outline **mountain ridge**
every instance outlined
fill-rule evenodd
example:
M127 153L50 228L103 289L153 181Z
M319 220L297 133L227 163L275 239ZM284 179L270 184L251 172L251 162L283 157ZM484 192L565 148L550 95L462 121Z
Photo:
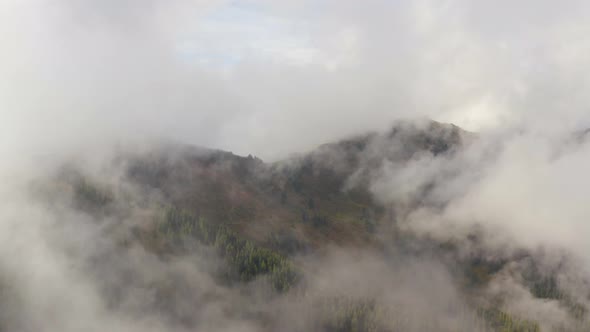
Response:
M538 253L525 250L493 253L485 247L486 231L475 228L448 241L417 234L405 227L407 211L432 205L427 198L437 185L436 181L428 179L419 182L407 199L379 200L375 188L382 180L384 170L397 172L399 166L419 162L428 164L439 160L451 160L477 139L476 135L454 126L432 122L401 122L386 132L372 132L321 145L310 152L267 164L255 156L239 156L229 152L169 143L138 151L122 151L102 168L106 172L92 173L74 165L62 169L42 192L46 201L70 196L72 207L99 223L124 251L139 246L165 262L201 252L201 247L212 248L224 261L224 267L211 273L223 285L249 285L257 280L266 280L278 294L304 291L310 282L310 261L326 259L334 251L342 250L352 257L369 253L368 261L382 261L388 269L432 260L442 266L469 306L480 308L471 314L479 324L496 326L490 330L515 331L539 331L537 323L508 314L495 296L487 295L488 288L517 265L516 276L535 298L554 301L577 317L585 317L585 308L558 286L556 273L542 271ZM350 302L338 300L337 306L349 306ZM359 331L377 331L366 326ZM113 224L108 220L121 220L121 224ZM333 331L354 331L351 327ZM408 180L402 171L401 182ZM382 331L408 331L409 329Z

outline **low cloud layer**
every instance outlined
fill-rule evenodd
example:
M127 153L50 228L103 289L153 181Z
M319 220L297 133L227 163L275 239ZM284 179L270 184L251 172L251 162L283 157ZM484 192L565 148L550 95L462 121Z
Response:
M309 148L349 133L387 127L397 118L423 116L452 122L470 129L494 129L510 126L532 126L546 130L587 126L587 67L583 54L588 53L586 3L581 1L553 4L530 1L516 5L505 2L492 6L464 1L369 2L339 1L316 2L218 1L83 2L75 4L63 1L26 0L5 2L1 5L2 97L2 150L6 152L50 153L66 145L78 145L156 135L272 159Z
M357 187L360 173L377 202L396 209L396 228L414 237L463 246L454 259L467 259L476 253L492 260L509 261L474 299L477 305L500 298L502 307L540 322L542 327L573 324L562 299L538 300L521 277L533 268L552 275L572 303L588 306L590 211L586 203L590 154L585 131L590 125L587 54L590 49L590 6L585 2L496 1L493 5L470 1L217 1L91 1L7 0L0 5L0 175L3 185L0 189L0 321L5 329L23 331L56 330L162 331L166 330L249 331L278 328L302 331L330 325L308 309L327 298L371 307L376 301L385 316L403 306L410 316L427 315L442 328L483 330L454 275L438 256L407 262L388 240L382 240L380 252L335 248L314 257L297 258L307 277L303 295L294 291L282 298L273 293L264 279L233 287L218 282L214 275L222 259L201 246L195 253L168 262L139 246L120 252L118 233L112 238L113 225L131 226L151 210L144 205L161 203L160 192L142 192L123 179L122 171L106 167L118 149L143 149L163 139L255 155L273 161L355 133L388 129L399 118L431 118L456 124L473 131L463 148L455 154L418 153L402 161L394 159L373 164L384 152L397 153L406 148L384 140L372 141L342 191ZM31 184L52 174L65 161L84 162L82 169L117 189L116 194L132 201L114 216L92 216L74 209L67 197L51 206L31 196ZM153 285L172 291L174 300L163 308ZM419 330L425 326L384 326L392 329ZM164 287L172 279L176 287Z

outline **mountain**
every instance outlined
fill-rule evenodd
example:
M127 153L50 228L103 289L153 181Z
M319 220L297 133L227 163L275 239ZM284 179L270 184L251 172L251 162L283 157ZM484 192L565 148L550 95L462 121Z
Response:
M366 244L371 242L370 232L385 215L384 208L375 202L366 183L370 172L386 161L402 161L411 159L414 154L425 152L434 154L450 153L461 145L468 134L457 127L431 122L420 126L407 123L400 123L387 133L372 133L321 146L309 153L272 163L266 163L252 156L244 157L225 152L188 147L162 147L158 150L132 157L127 166L127 178L145 189L159 191L168 203L212 220L223 220L235 230L251 239L261 243L278 233L288 233L304 242L304 246L316 247L329 242L348 244ZM357 178L358 185L351 187L349 181L353 175Z
M246 157L223 151L170 143L164 143L142 150L119 152L95 172L74 163L65 165L49 179L40 180L33 188L35 195L53 209L67 206L89 218L100 236L112 240L110 249L92 253L92 263L85 268L91 275L103 275L107 269L115 275L98 281L113 306L126 301L132 289L146 289L158 295L146 307L189 329L198 327L207 317L198 318L204 304L191 304L195 297L206 303L216 303L215 297L239 288L239 300L262 305L229 304L232 319L254 325L253 330L279 331L539 331L545 324L519 312L511 313L505 299L489 292L498 280L505 280L509 271L516 271L518 283L531 294L531 298L552 303L562 308L576 325L550 325L565 331L583 330L587 308L557 285L557 272L545 269L535 253L523 249L491 254L484 244L486 233L476 228L451 240L421 236L404 226L409 212L443 203L430 199L438 185L436 177L416 180L401 171L400 187L406 182L417 183L402 196L381 197L384 172L400 170L416 161L429 164L452 159L478 139L477 135L450 124L423 122L397 122L388 132L373 132L322 145L315 150L280 161L268 163L250 155ZM186 275L172 268L175 260L187 258L190 265L216 258L206 273L222 291L196 295ZM121 267L138 248L157 259L165 277L152 280L143 268ZM371 285L392 288L393 299L373 292ZM326 278L341 286L334 291L323 283ZM298 325L286 311L294 310L302 320ZM363 287L363 280L373 280L372 274L381 276ZM352 274L357 269L366 269L368 274ZM422 298L432 303L417 304ZM433 284L440 285L424 293Z

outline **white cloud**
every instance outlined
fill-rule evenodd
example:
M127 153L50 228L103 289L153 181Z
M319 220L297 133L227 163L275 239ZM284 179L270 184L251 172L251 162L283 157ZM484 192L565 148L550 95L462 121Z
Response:
M531 2L515 5L504 2L491 7L484 3L456 0L443 2L426 0L393 2L373 1L247 1L241 2L176 0L81 2L29 0L3 2L0 8L2 33L1 96L3 150L17 150L25 146L63 146L63 141L100 141L109 136L124 139L142 134L163 136L274 159L351 133L385 127L398 117L425 116L453 122L473 130L519 125L549 128L559 123L572 128L588 122L588 69L584 55L588 49L586 3L574 1L563 4ZM36 137L45 137L42 143Z

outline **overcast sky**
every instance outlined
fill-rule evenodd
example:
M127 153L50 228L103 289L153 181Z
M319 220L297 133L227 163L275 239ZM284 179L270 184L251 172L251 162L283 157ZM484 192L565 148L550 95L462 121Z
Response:
M456 124L471 130L486 131L525 126L537 130L569 130L589 126L590 72L590 4L586 1L524 1L420 0L413 1L357 0L238 1L194 0L3 0L0 5L0 152L22 155L49 153L68 147L77 148L111 141L134 140L156 136L273 159L306 150L330 140L371 129L384 129L398 118L427 117Z

